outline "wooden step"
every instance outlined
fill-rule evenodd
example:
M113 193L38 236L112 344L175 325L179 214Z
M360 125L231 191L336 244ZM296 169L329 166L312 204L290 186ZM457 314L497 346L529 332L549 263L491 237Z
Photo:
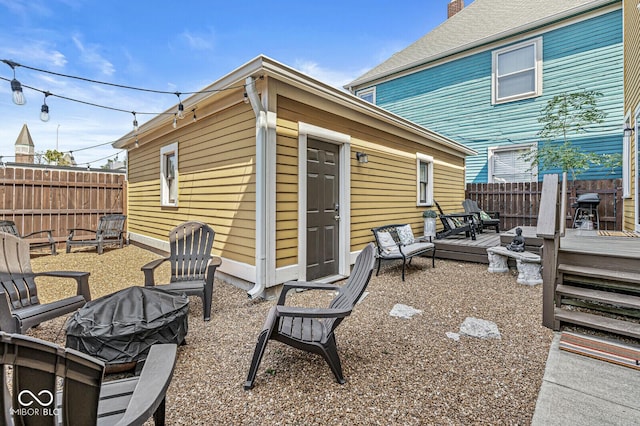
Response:
M555 319L558 321L582 326L607 332L630 337L640 339L640 324L627 321L618 320L602 316L576 311L570 311L559 308L555 308Z
M558 264L558 273L601 279L611 281L618 281L640 285L640 273L629 272L610 269L606 269L590 267L569 265L570 264Z
M556 286L556 293L568 297L599 302L626 308L636 309L640 309L640 297L617 293L572 286L560 284Z

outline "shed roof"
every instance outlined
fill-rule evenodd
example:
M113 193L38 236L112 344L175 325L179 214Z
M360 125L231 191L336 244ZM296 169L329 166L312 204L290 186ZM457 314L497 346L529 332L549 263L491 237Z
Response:
M34 144L34 143L30 134L27 124L24 124L16 140L15 145L32 146L33 148Z
M474 0L472 3L406 48L396 53L388 59L345 86L349 88L358 86L461 52L560 20L580 14L611 3L620 3L620 0Z

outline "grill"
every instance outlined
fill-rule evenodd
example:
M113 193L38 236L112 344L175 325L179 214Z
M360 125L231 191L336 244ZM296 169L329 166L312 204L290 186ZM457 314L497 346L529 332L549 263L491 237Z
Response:
M575 210L573 222L573 227L581 229L599 229L599 218L598 207L600 203L600 196L596 193L585 193L577 197L576 202L571 205Z

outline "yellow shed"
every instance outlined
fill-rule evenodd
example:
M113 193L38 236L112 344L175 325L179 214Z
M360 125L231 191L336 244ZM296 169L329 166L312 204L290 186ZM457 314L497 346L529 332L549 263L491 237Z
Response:
M290 280L336 280L349 274L350 266L364 245L373 240L372 227L392 223L410 223L418 236L423 232L422 212L432 207L434 198L447 209L457 209L464 197L465 157L476 152L452 140L415 124L337 88L332 87L265 56L259 56L183 101L185 119L176 119L178 105L146 122L137 132L123 136L114 146L128 150L128 227L131 242L157 249L168 251L167 234L174 226L188 219L209 223L216 232L213 252L224 259L216 277L247 289L251 297L269 295L277 285Z

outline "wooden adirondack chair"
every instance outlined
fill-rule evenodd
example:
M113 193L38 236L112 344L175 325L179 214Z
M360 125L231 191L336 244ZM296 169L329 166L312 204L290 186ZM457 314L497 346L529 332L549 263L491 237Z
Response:
M268 314L263 329L259 334L247 379L244 386L245 391L253 388L256 374L267 344L269 340L276 340L296 348L321 355L329 365L339 384L345 383L336 344L335 330L345 317L350 315L356 303L364 292L369 282L374 268L375 252L374 243L369 243L358 256L350 276L346 284L342 286L312 282L289 282L285 283L276 306L272 307ZM289 291L295 289L310 289L339 291L337 295L326 309L295 307L285 306L286 296Z
M152 415L156 425L165 425L165 395L173 374L176 356L176 344L165 344L152 346L140 376L103 382L104 362L72 349L65 349L51 343L27 336L0 332L0 367L2 384L0 384L0 425L10 425L142 425ZM8 380L6 366L12 366L12 380ZM58 391L57 378L62 378L62 392ZM7 383L11 383L12 393L8 389Z
M29 244L31 248L49 247L52 255L56 255L56 243L52 235L52 230L42 230L36 231L23 235L20 234L14 221L6 220L0 220L0 232L3 232L11 234L17 237L25 239ZM43 235L47 236L33 237L37 235Z
M222 262L220 258L210 255L215 235L215 231L209 225L195 221L190 221L180 224L169 233L170 256L152 261L142 267L145 279L145 286L157 286L167 291L186 294L190 296L197 296L202 299L204 320L209 322L211 314L213 283L215 271ZM171 276L169 284L155 285L154 270L165 261L171 262Z
M93 230L81 228L71 228L66 244L66 253L70 252L72 246L96 246L98 254L102 254L105 245L111 245L115 244L122 249L124 242L124 224L126 219L126 215L116 214L106 215L100 218L97 229ZM79 231L85 233L80 235L76 235ZM87 232L91 234L86 235Z
M37 273L33 273L30 262L29 244L24 240L13 235L0 232L0 330L12 333L25 333L27 329L43 322L75 311L91 300L90 290L88 282L89 272L63 271L56 271ZM44 304L40 304L36 284L36 277L47 276L65 278L70 278L76 281L77 289L77 294L63 299Z
M477 225L479 232L482 233L485 228L495 228L496 233L500 233L500 219L499 212L486 212L480 209L476 201L469 199L465 199L462 203L465 213L470 213L474 215L474 220Z

